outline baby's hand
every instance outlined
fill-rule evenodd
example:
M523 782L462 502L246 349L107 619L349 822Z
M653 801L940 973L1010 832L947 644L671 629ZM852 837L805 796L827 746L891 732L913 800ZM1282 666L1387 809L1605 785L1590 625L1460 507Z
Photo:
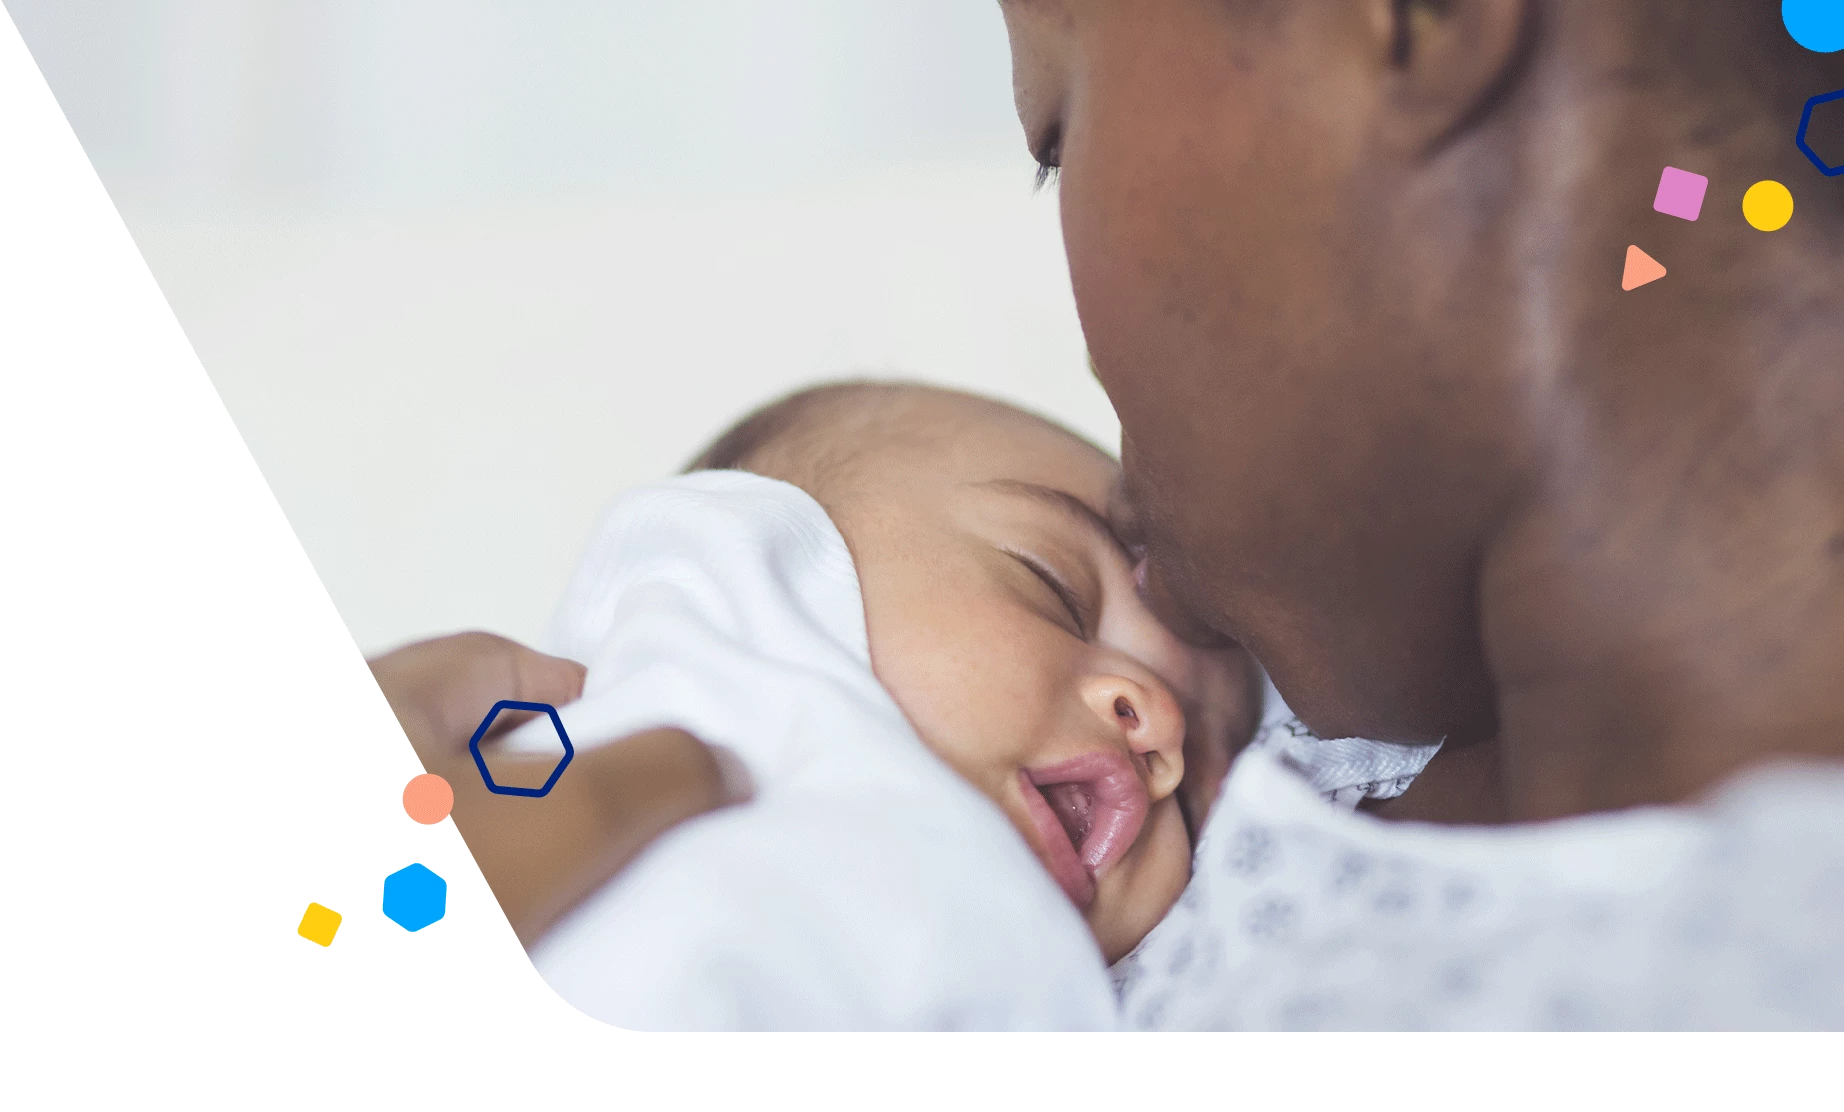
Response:
M497 701L508 700L564 705L580 698L585 674L581 664L549 656L502 637L478 632L452 635L409 645L369 661L373 674L425 766L441 764L465 750L474 730Z
M581 697L585 669L491 634L467 633L413 644L370 661L373 673L427 770L447 778L454 792L453 818L519 938L529 946L567 911L615 874L658 835L686 820L747 798L746 780L734 776L721 755L680 729L656 729L609 744L584 747L551 792L541 799L496 794L487 789L472 764L467 745L480 721L501 700L564 705ZM499 769L514 774L556 764L553 757L522 758L502 753Z

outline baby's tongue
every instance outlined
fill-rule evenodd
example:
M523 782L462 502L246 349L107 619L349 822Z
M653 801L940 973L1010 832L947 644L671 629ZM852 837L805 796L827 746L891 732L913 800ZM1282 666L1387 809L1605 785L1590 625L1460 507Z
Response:
M1070 838L1073 847L1080 853L1088 833L1093 824L1092 797L1084 783L1065 783L1040 787L1040 791Z

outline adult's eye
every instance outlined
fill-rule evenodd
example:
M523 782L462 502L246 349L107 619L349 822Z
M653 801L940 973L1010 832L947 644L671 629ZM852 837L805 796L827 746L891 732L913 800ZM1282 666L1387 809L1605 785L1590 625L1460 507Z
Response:
M1037 186L1041 188L1056 178L1061 168L1062 124L1058 121L1052 123L1031 146L1031 154L1038 165L1037 174Z

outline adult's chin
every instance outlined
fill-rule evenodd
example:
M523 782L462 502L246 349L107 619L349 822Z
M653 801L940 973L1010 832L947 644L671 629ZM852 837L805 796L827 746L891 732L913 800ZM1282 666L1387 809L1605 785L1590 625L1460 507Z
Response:
M1354 620L1342 633L1336 620L1326 619L1317 630L1282 625L1280 634L1251 633L1249 645L1287 706L1307 729L1321 738L1356 737L1407 744L1468 740L1491 736L1496 730L1496 706L1492 687L1472 656L1419 651L1398 628L1367 641L1365 624Z

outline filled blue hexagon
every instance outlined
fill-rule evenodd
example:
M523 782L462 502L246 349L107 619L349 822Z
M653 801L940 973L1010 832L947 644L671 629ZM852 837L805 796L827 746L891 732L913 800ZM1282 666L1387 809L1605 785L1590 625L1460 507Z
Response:
M447 886L445 880L418 862L391 874L384 881L383 914L408 931L416 932L443 918L445 911Z

